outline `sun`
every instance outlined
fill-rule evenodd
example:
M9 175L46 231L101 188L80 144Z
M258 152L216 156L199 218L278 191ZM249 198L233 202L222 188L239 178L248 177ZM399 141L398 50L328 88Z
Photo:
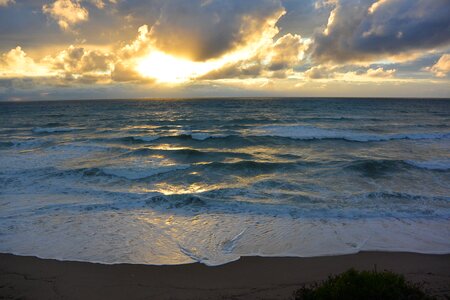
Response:
M147 56L138 63L137 70L142 76L156 79L158 82L165 83L182 83L203 75L215 69L220 67L223 63L219 61L201 62L197 62L184 59L169 55L160 51L154 50Z

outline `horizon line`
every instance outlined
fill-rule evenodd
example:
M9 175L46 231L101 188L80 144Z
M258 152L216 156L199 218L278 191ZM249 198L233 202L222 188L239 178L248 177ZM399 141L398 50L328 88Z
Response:
M155 97L117 98L95 98L73 99L38 99L34 100L30 99L18 100L17 99L11 100L4 100L0 99L0 103L18 103L41 102L56 102L65 101L69 102L82 101L160 101L197 100L213 100L217 99L238 100L254 100L283 99L315 100L343 100L347 99L351 100L358 99L373 100L377 99L382 100L450 100L450 97L424 97L414 96L410 97L400 96L383 97L369 96L365 97L351 96L338 96L334 97L318 96L241 96L199 96L197 97Z

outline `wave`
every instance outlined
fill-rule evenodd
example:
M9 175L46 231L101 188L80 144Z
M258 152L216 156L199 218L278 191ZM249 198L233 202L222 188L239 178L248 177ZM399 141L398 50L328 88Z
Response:
M228 200L222 197L227 194L228 187L196 194L180 194L166 195L155 192L138 193L128 192L102 191L96 190L91 192L97 197L102 195L106 197L106 202L82 203L68 203L48 204L28 212L34 214L46 214L50 211L74 211L87 212L110 211L125 211L145 208L165 213L169 210L176 214L183 215L189 215L201 213L240 215L267 216L275 216L279 218L300 219L316 218L345 219L378 218L405 217L409 219L418 218L450 218L450 212L448 208L450 197L429 195L419 195L400 192L380 191L358 193L331 203L325 198L310 199L306 196L302 196L302 200L282 203L270 203L241 200ZM229 192L235 195L243 194L241 189L231 188Z
M132 136L134 137L129 137L124 139L130 139L134 141L149 142L157 140L161 137L159 136L138 136L140 137Z
M134 166L126 167L104 167L82 168L78 169L66 170L61 171L59 170L53 173L53 176L65 176L69 174L80 174L85 177L97 177L101 176L108 177L112 177L130 180L138 180L143 179L154 176L173 171L186 169L189 168L189 165L167 165L165 166L156 166L138 167Z
M423 161L407 160L405 161L406 163L418 168L430 170L439 170L441 171L450 170L450 159L444 159L440 160L433 160Z
M181 131L177 134L173 135L169 135L161 136L161 138L165 138L168 139L172 138L179 139L190 139L199 141L203 141L209 139L215 139L226 138L230 136L231 135L225 134L217 134L202 132Z
M102 168L103 173L114 176L130 180L136 180L143 179L157 175L173 171L186 169L190 167L187 165L171 165L167 166L161 166L155 167L155 166L143 168L131 167L130 168L124 167L108 167Z
M150 208L168 210L166 209L176 210L180 213L185 212L195 212L201 209L207 209L212 206L207 203L206 199L201 198L197 196L188 194L178 195L164 195L156 193L147 193L143 194L128 192L107 192L95 191L95 196L105 192L109 198L107 202L81 203L68 203L48 204L33 210L33 213L40 214L46 214L50 211L68 211L91 212L108 211L129 210L146 208ZM219 205L222 209L226 208L226 205Z
M142 148L132 150L123 155L126 156L138 156L159 155L176 160L176 161L193 163L213 161L222 161L228 158L233 158L249 160L254 157L250 154L238 152L210 151L212 150L204 151L190 148L176 149L162 149Z
M132 150L125 154L127 156L144 156L156 154L167 154L171 155L194 156L205 156L215 152L204 152L199 150L187 148L179 149L161 149L155 148L157 149L149 148L138 148L140 149L136 149Z
M234 162L214 161L211 162L207 160L221 159L225 159L228 153L208 153L204 153L200 151L191 149L183 149L179 150L169 151L162 150L165 155L168 152L176 152L170 154L172 160L179 160L179 164L167 165L150 165L140 166L132 165L95 167L63 170L57 170L52 173L53 176L62 177L73 174L77 174L85 177L104 177L112 179L124 179L132 181L137 181L159 175L176 171L191 169L194 171L218 173L223 174L255 174L285 172L297 172L304 167L309 168L322 165L332 165L336 167L341 166L341 169L359 173L364 176L371 178L376 178L407 170L412 168L425 169L433 171L444 171L450 169L450 162L436 162L432 161L425 163L422 162L418 164L412 161L394 160L359 160L343 163L338 161L322 162L291 161L285 162L270 162L262 161L242 160ZM133 155L140 153L143 155L159 153L155 152L151 149L141 149L132 151ZM286 183L281 184L286 189Z
M36 127L32 129L32 132L37 133L51 133L66 132L70 132L80 130L84 129L83 128L69 127Z
M198 196L190 195L182 195L181 199L178 194L171 197L164 196L160 195L156 195L144 201L146 205L157 206L162 206L168 209L188 207L194 208L198 208L202 207L205 208L208 206L206 201Z
M348 163L344 168L344 169L361 172L366 176L371 177L376 177L381 176L395 172L401 171L405 169L415 168L436 171L444 171L450 169L450 160L436 160L424 161L402 160L381 160L370 159L366 160L356 160Z
M376 177L391 173L397 171L401 170L406 165L404 161L400 160L374 160L368 159L370 160L358 160L350 162L343 168L345 169L360 172L364 175L368 177Z
M54 145L54 141L45 139L41 139L29 138L31 139L19 140L13 140L8 143L12 147L19 149L29 149L41 147Z
M427 195L413 194L403 192L381 191L376 192L368 192L356 195L352 198L358 198L359 200L374 199L380 200L381 199L398 200L419 201L423 202L432 201L446 202L450 201L450 197L440 196L431 196Z
M162 139L190 139L199 141L203 141L208 139L212 139L225 138L229 137L231 135L223 134L213 134L201 132L192 133L188 132L183 132L173 135L162 135L140 136L128 136L119 138L118 140L124 142L130 142L141 143L150 142Z
M199 132L201 133L191 133L190 135L192 139L196 140L200 140L200 141L208 139L225 138L231 135L223 134L213 134L203 133Z
M251 173L262 173L282 171L287 171L296 168L300 164L292 163L274 163L264 162L246 161L242 161L230 163L224 162L204 162L189 164L189 163L170 165L150 165L142 167L138 166L114 166L94 167L73 169L61 170L54 170L50 175L57 177L62 177L70 175L76 175L84 177L104 177L130 180L132 181L145 179L154 176L175 171L184 170L191 168L198 170L207 170L207 172L228 172Z
M129 136L115 137L107 138L109 137L104 138L100 138L94 139L95 141L102 142L107 142L107 143L111 142L127 144L144 144L159 140L162 136L155 135L152 135L148 136Z
M189 168L189 165L169 165L165 166L159 166L137 167L111 167L93 168L89 168L82 171L83 176L111 176L131 180L138 180L162 174L167 173L172 171L183 170Z
M414 140L439 139L450 138L450 132L430 133L413 133L391 134L381 134L361 133L356 131L332 129L327 129L309 126L289 125L280 126L276 125L271 125L269 126L261 126L256 128L254 133L258 136L265 136L282 137L303 140L340 139L349 141L364 142L398 140L407 139Z
M259 171L274 171L278 170L282 171L286 171L286 169L296 167L298 164L290 162L264 162L245 160L235 162L213 162L205 164L199 164L195 166L200 166L204 168L209 168L222 170L245 171L245 172L252 171L252 172Z

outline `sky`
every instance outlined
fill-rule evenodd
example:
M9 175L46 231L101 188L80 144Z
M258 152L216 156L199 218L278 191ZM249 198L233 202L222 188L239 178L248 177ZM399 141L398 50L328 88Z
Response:
M450 0L0 0L0 101L136 98L191 97L272 97L276 96L299 97L450 97Z

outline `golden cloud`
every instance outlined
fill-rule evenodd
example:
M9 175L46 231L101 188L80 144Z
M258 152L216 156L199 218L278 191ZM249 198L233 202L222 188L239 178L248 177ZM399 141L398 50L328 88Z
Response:
M19 77L30 77L43 76L49 74L50 71L48 67L37 63L30 57L24 52L20 46L19 46L1 55L0 60L0 77L8 78Z
M71 26L81 22L87 21L89 16L89 12L86 8L82 7L79 0L57 0L51 4L46 4L42 7L42 11L46 14L50 15L54 19L58 22L58 24L61 28L65 30L69 30Z
M445 77L450 71L450 54L443 54L440 58L434 65L429 68L426 69L434 73L436 77Z

